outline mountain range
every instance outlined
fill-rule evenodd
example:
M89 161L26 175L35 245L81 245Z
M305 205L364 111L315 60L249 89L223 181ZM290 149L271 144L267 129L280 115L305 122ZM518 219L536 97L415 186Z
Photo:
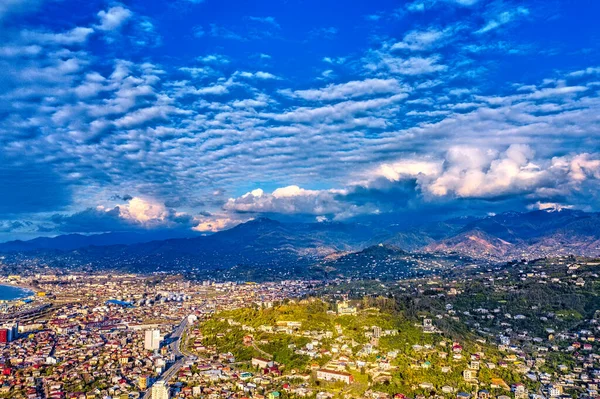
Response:
M421 262L425 255L451 260L458 256L476 260L501 261L570 254L586 256L600 256L600 214L565 209L558 211L510 212L478 218L467 217L417 225L386 225L382 223L346 223L338 222L304 223L281 222L265 218L256 219L227 230L208 235L153 240L151 235L138 235L131 233L112 233L86 236L74 234L28 241L16 241L0 244L0 253L14 253L56 259L71 263L109 265L117 265L137 270L186 269L227 269L235 266L250 265L276 269L282 265L325 265L325 269L353 268L359 263L368 263L376 259L387 259L388 265L397 262L407 265ZM369 262L364 260L364 251L373 247L379 248L369 253ZM380 246L393 249L394 255L382 250Z
M196 234L178 231L170 231L161 230L157 231L137 232L116 232L86 235L80 234L73 234L61 235L54 237L40 237L29 240L16 240L3 243L0 243L0 252L26 252L40 250L51 250L68 251L90 246L128 245L172 238L182 238L195 236Z

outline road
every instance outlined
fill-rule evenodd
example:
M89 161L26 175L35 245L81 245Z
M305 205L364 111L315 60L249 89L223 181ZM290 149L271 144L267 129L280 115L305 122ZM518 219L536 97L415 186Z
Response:
M189 358L189 356L181 352L181 339L188 324L188 320L186 316L172 333L171 332L170 339L174 340L169 345L173 354L175 354L176 362L171 365L159 378L167 384L172 377L175 376ZM151 399L151 388L148 388L142 399Z
M256 342L252 342L252 347L260 353L269 360L271 360L273 359L273 355L259 348L255 343Z
M185 355L180 351L181 339L186 328L188 323L187 317L185 317L175 330L170 336L171 339L174 339L169 346L177 358Z

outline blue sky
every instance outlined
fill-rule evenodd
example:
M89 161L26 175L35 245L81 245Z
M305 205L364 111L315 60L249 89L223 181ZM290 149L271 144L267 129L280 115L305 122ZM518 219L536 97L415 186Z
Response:
M86 233L156 229L206 232L220 230L261 215L290 220L321 221L373 220L387 222L467 214L564 207L595 211L600 207L600 31L595 20L600 8L597 1L418 0L412 1L216 1L212 0L132 1L7 0L0 7L0 240L75 232Z

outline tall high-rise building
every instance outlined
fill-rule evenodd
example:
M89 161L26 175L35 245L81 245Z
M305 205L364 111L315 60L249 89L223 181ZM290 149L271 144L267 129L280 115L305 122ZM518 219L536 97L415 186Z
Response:
M158 350L160 347L161 338L160 334L160 330L146 330L145 333L145 338L144 345L146 350L153 350L151 351Z
M18 322L14 322L11 324L9 324L9 328L11 328L12 332L12 340L16 340L19 336L19 324Z
M18 330L18 322L16 322L12 323L6 324L0 327L0 342L4 343L8 342L12 342L13 340L17 339L19 335Z
M168 385L167 387L165 383L163 380L159 380L152 386L152 390L151 399L170 399L170 395Z
M10 342L9 339L9 330L5 328L1 328L0 331L0 343L5 343Z

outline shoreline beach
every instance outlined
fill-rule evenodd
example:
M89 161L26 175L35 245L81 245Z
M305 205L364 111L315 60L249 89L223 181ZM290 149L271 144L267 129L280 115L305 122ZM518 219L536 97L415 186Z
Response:
M0 301L5 302L21 299L32 295L36 292L28 287L21 286L17 285L13 285L2 283L0 286Z

